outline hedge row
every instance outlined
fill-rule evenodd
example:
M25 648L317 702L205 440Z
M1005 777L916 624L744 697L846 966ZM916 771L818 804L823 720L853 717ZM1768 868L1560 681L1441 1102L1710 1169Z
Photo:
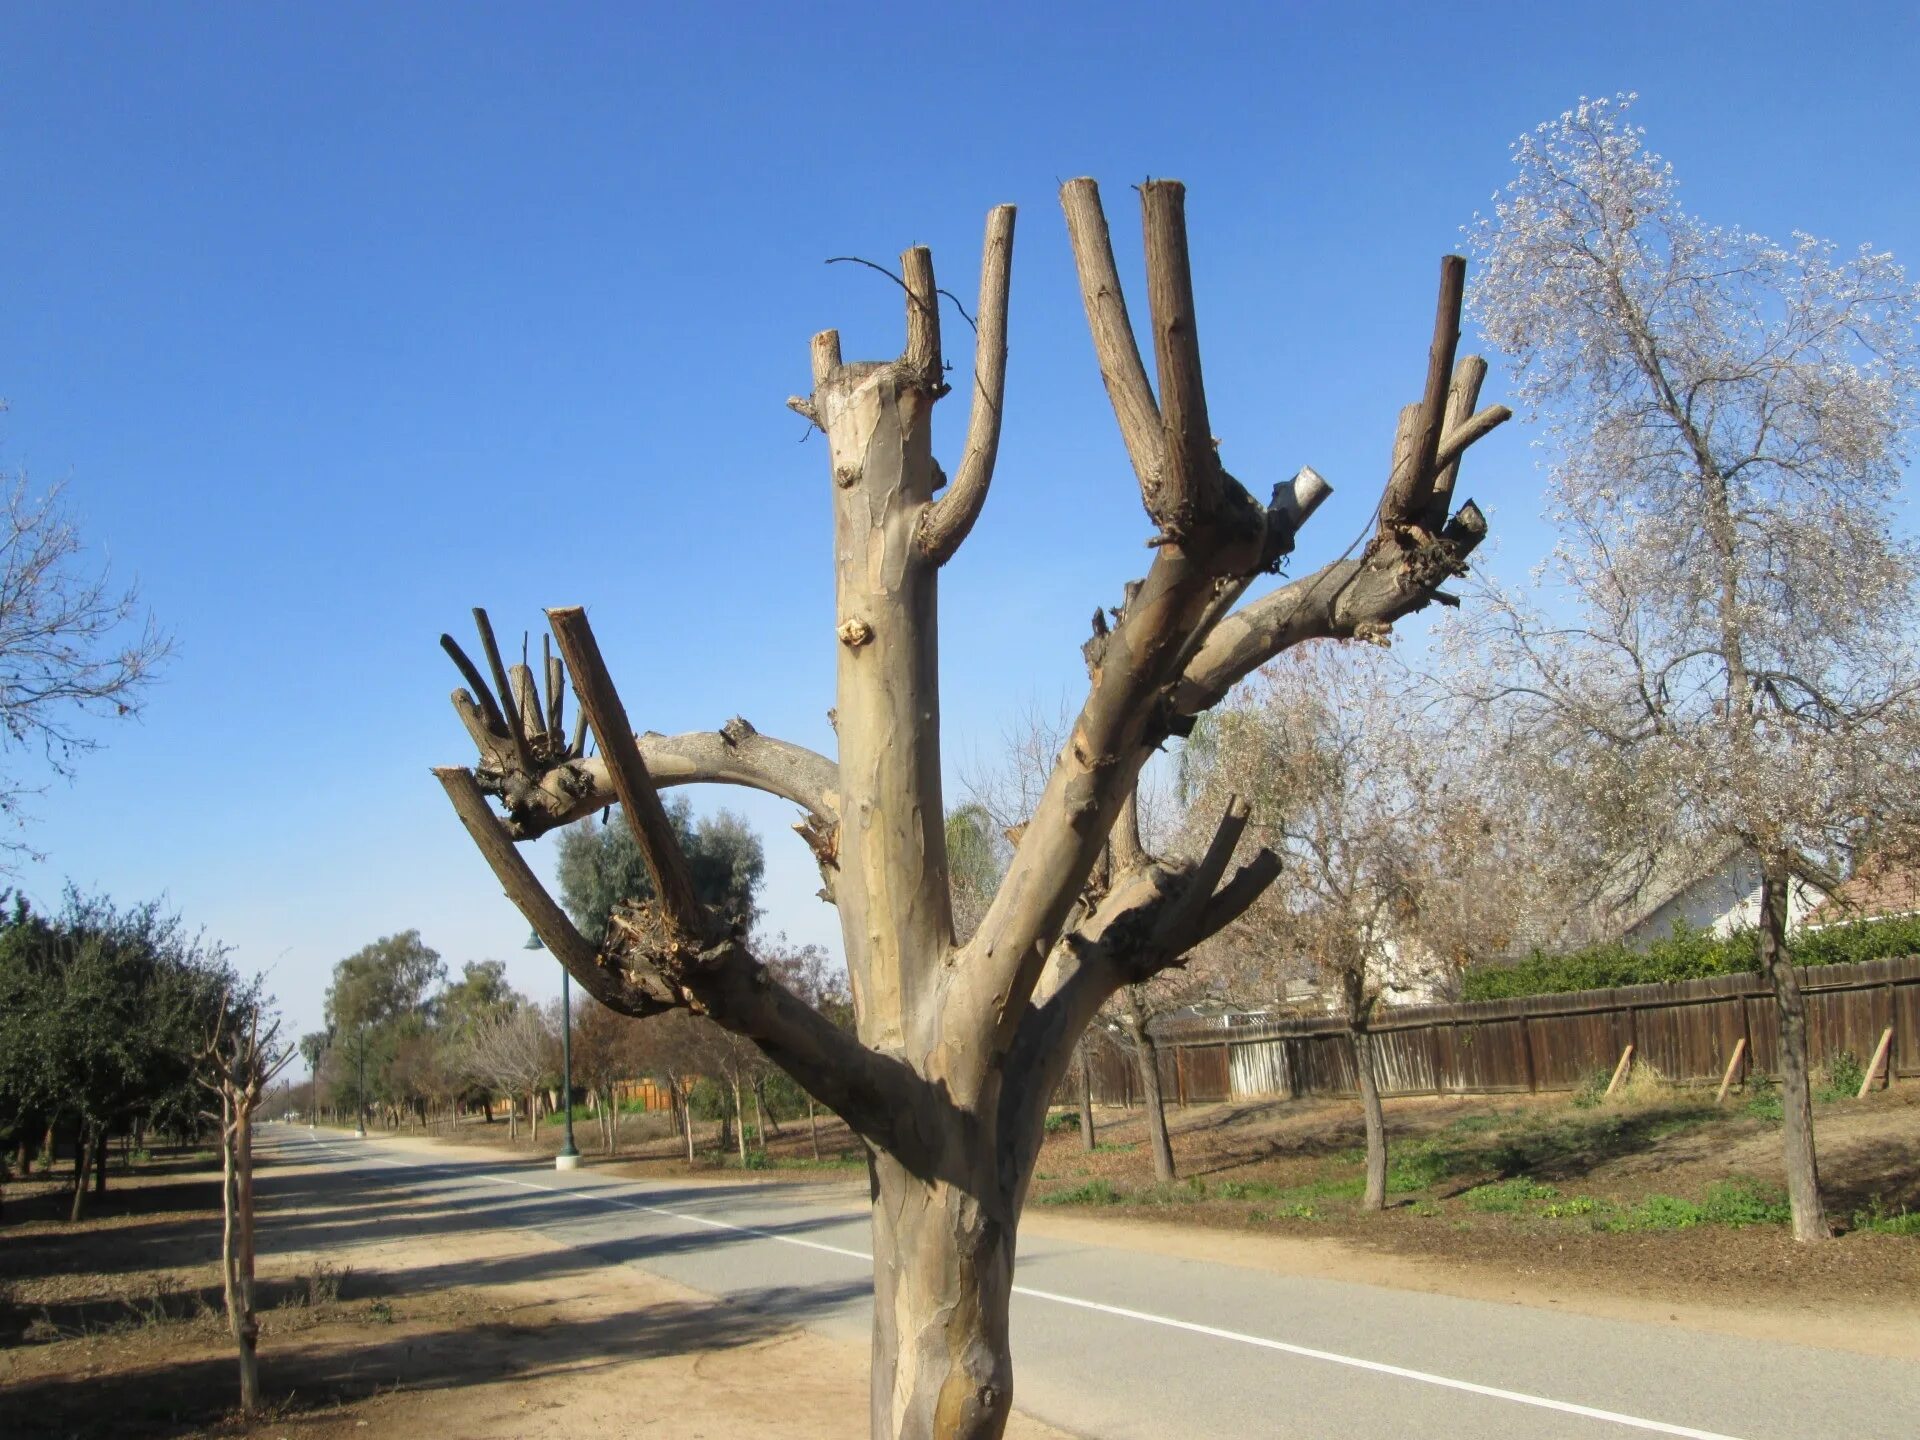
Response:
M1678 931L1641 952L1616 941L1557 956L1536 952L1513 964L1472 968L1463 975L1462 998L1470 1002L1652 983L1660 983L1755 971L1758 967L1758 938L1751 930L1718 939L1703 931ZM1873 920L1827 927L1793 936L1789 948L1796 965L1809 966L1868 961L1920 952L1920 916Z

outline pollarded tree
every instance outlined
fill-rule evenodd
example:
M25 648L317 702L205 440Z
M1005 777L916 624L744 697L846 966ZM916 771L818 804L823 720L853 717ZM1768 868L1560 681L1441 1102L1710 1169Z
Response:
M1474 307L1490 339L1513 357L1523 399L1545 415L1554 461L1550 490L1562 538L1548 570L1548 615L1513 597L1479 609L1462 669L1469 690L1501 704L1517 734L1564 774L1585 778L1595 814L1622 813L1611 795L1657 796L1672 819L1652 836L1693 853L1734 841L1759 874L1760 962L1773 990L1779 1027L1787 1179L1797 1239L1826 1237L1812 1137L1804 1003L1785 946L1787 890L1798 857L1847 854L1871 828L1913 821L1920 675L1912 625L1920 551L1890 527L1920 375L1919 295L1890 256L1866 249L1846 258L1808 235L1783 248L1756 234L1705 225L1682 210L1672 172L1623 118L1628 98L1585 102L1515 145L1516 176L1472 235L1487 264ZM1620 839L1626 853L1646 847L1629 823Z
M1423 395L1405 410L1376 528L1363 547L1241 606L1247 591L1282 564L1327 486L1308 469L1258 502L1222 465L1206 415L1180 184L1142 186L1157 396L1139 356L1094 182L1074 180L1062 196L1096 353L1154 531L1152 566L1088 646L1089 692L990 905L965 944L955 943L941 776L935 611L939 572L958 552L986 500L1000 433L1013 210L1002 206L988 218L966 450L950 484L932 456L930 410L947 391L932 261L924 248L905 252L906 346L893 361L843 362L836 331L813 337L811 395L789 402L827 435L836 581L837 762L734 722L719 732L635 737L581 609L547 612L561 655L542 676L504 665L488 625L480 625L492 683L446 639L468 683L454 704L481 753L478 766L436 772L472 838L552 953L602 1002L632 1015L693 1006L757 1046L861 1134L873 1156L875 1292L871 1425L874 1436L998 1436L1013 1399L1007 1324L1015 1238L1048 1103L1088 1022L1119 988L1148 978L1233 920L1275 876L1270 855L1225 874L1247 813L1234 803L1198 862L1136 861L1087 886L1146 758L1271 656L1311 636L1373 636L1430 601L1485 534L1479 510L1451 504L1460 455L1507 414L1473 410L1478 364L1454 365L1465 262L1447 258ZM849 1035L768 975L740 929L702 907L655 786L701 781L749 785L795 801L840 917L858 1024ZM581 935L514 846L617 800L642 847L657 899L617 908L604 935ZM564 726L562 659L599 747L591 759Z

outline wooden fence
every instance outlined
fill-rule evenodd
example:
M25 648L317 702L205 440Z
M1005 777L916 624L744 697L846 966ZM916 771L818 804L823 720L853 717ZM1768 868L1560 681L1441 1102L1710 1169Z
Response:
M1718 1083L1741 1040L1747 1042L1735 1081L1754 1073L1777 1074L1777 1032L1772 996L1760 974L1749 974L1461 1004L1382 1009L1373 1028L1380 1086L1385 1095L1521 1093L1573 1089L1616 1064L1625 1046L1634 1045L1634 1060L1676 1083ZM1162 1090L1169 1103L1358 1093L1351 1049L1342 1020L1316 1017L1225 1029L1190 1024L1159 1036ZM1865 1065L1887 1028L1893 1031L1887 1076L1920 1077L1920 955L1871 962L1809 968L1799 972L1808 1010L1810 1061L1816 1066L1845 1050ZM1142 1098L1131 1059L1110 1037L1089 1035L1090 1078L1096 1103L1130 1105Z

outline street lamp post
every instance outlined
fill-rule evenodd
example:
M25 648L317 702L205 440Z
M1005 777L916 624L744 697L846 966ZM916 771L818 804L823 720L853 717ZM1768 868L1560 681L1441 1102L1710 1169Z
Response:
M556 1156L556 1169L563 1171L577 1169L581 1162L573 1131L571 1069L571 1030L570 975L562 965L562 1026L564 1130L562 1147ZM546 948L535 932L530 935L525 947L530 950Z
M580 1154L575 1144L572 1111L570 978L563 966L562 977L563 1102L565 1108L563 1145L556 1157L556 1170L569 1170L579 1168Z

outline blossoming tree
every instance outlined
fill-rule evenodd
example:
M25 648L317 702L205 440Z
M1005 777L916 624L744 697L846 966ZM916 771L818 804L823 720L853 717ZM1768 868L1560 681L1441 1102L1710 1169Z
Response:
M1804 234L1784 248L1756 234L1705 225L1682 209L1672 171L1624 118L1630 98L1587 101L1516 143L1516 176L1471 236L1486 265L1473 305L1489 339L1515 359L1521 399L1544 413L1554 462L1550 491L1561 538L1548 567L1548 610L1497 592L1472 625L1462 669L1482 698L1501 702L1521 742L1587 790L1586 816L1613 819L1613 852L1645 861L1650 844L1687 852L1736 841L1759 871L1759 953L1777 1008L1787 1181L1797 1238L1826 1237L1813 1144L1804 1001L1784 943L1791 871L1913 822L1920 680L1912 627L1920 551L1890 525L1920 373L1919 295L1889 255L1864 248L1849 257Z

